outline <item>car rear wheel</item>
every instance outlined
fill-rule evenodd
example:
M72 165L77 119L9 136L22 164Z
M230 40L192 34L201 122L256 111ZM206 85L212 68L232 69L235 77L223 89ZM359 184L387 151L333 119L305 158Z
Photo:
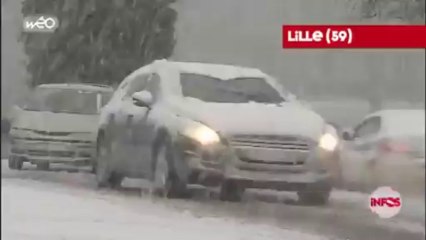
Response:
M112 159L111 145L109 141L101 137L98 143L98 148L95 171L97 187L100 188L107 188L105 187L117 188L121 186L121 183L124 177L119 174L114 172L111 165Z
M300 191L296 194L298 194L299 202L303 204L312 205L326 205L328 202L331 190L326 190L324 191Z
M187 192L186 185L183 181L181 181L175 172L172 164L170 164L173 160L173 155L169 140L158 147L157 152L155 159L155 163L153 171L152 187L152 191L155 195L168 198L180 198L185 197Z
M10 157L9 155L8 162L8 167L11 169L17 170L21 170L23 166L23 162L22 159L16 156L11 155Z
M9 169L16 169L15 166L14 157L13 156L9 156L8 159L8 165Z
M96 174L96 166L97 164L95 160L93 160L90 165L90 173L95 174Z
M224 180L224 181L221 186L220 191L220 198L222 201L237 202L241 201L245 190L237 181L233 180Z

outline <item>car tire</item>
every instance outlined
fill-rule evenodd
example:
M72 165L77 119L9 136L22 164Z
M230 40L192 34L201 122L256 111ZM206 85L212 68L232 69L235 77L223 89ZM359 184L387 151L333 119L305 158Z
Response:
M224 201L233 202L240 202L245 191L244 187L241 186L237 181L233 180L224 180L220 188L220 200Z
M14 170L16 169L15 164L14 158L16 157L13 156L9 156L8 159L8 165L9 169L13 169Z
M23 162L22 159L16 156L11 155L10 157L9 155L8 161L8 165L9 169L17 170L21 170L23 166Z
M98 188L119 188L124 177L121 175L113 171L111 164L112 159L111 142L104 138L105 137L100 137L98 140L97 154L96 163L96 167L94 168L96 177L96 183Z
M118 173L114 172L112 172L108 182L109 183L109 187L114 189L118 189L120 188L124 178L124 176Z
M15 161L15 166L17 170L21 170L23 166L23 160L20 158L16 158Z
M173 163L174 163L174 157L173 151L170 140L167 138L161 143L160 143L155 152L155 155L153 167L152 190L153 193L158 196L168 198L183 198L187 196L187 188L186 183L179 178L175 171Z
M90 173L95 174L96 174L96 167L97 163L96 165L96 160L93 160L91 164L90 165Z
M326 205L328 202L330 195L331 190L326 190L324 191L300 191L296 194L298 194L299 202L303 204L312 205Z
M36 168L39 170L45 171L49 170L50 166L49 162L38 162L40 163L36 163Z

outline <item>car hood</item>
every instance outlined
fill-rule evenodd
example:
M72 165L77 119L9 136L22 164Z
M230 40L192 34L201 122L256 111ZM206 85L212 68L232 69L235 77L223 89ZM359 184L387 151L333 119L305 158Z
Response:
M13 128L19 128L51 132L61 132L86 133L95 132L97 127L98 115L69 114L67 113L40 112L36 111L20 111L13 123Z
M298 135L316 140L322 134L324 127L324 121L319 115L297 103L285 103L281 105L254 103L239 104L219 103L208 103L193 99L189 100L174 103L176 112L204 124L223 134L229 135L236 134L287 135Z

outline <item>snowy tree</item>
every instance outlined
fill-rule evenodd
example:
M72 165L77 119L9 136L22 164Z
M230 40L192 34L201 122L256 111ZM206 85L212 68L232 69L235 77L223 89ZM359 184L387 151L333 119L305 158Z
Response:
M392 23L419 24L425 24L425 0L351 0L355 3L360 4L359 8L360 12L359 14L361 19L368 22L381 24ZM371 107L371 111L373 111L381 109L383 105L384 91L385 88L382 79L384 75L379 71L388 71L385 69L376 68L374 63L383 63L386 59L385 55L378 53L373 53L365 62L369 69L371 74L368 80L370 87L368 93L367 92Z
M151 62L156 59L167 58L172 54L175 45L174 26L177 16L176 11L170 6L175 0L24 0L22 10L24 16L36 14L48 14L57 16L60 22L59 28L53 33L32 33L22 32L21 39L24 44L25 51L29 58L27 65L27 70L31 76L30 83L34 85L45 83L68 82L92 82L108 84L114 84L121 81L128 73L143 65Z
M377 18L381 20L400 20L401 22L423 24L425 20L425 0L363 0L362 4L361 13L364 18Z

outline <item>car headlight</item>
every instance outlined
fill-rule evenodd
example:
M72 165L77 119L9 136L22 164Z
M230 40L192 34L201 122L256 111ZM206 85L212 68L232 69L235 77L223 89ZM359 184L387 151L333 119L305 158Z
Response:
M210 128L206 126L201 124L197 124L196 126L192 126L185 129L184 134L185 135L197 141L203 145L209 145L213 144L218 143L220 142L220 138L218 134L213 130Z
M319 142L319 147L320 147L325 150L330 151L334 151L336 148L338 144L338 140L337 135L334 128L330 126L327 126L325 131L323 135L320 137Z

